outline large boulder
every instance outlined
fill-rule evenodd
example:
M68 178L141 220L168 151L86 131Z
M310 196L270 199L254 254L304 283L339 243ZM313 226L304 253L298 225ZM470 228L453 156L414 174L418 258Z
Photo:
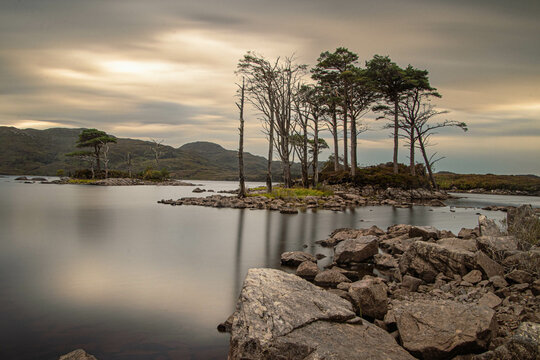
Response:
M432 226L414 226L410 228L408 236L412 238L415 237L422 237L423 240L426 241L430 239L435 239L435 240L439 239L440 234L439 230Z
M402 274L409 274L420 278L427 282L433 282L436 276L441 272L450 277L456 274L463 276L476 267L475 253L453 246L422 241L415 241L402 256L399 263L399 268Z
M352 283L348 291L355 305L360 311L362 316L374 319L383 319L388 309L388 299L387 295L388 289L387 285L379 278L367 276L362 280Z
M485 274L487 278L491 278L497 276L504 276L504 267L497 262L492 259L481 251L476 252L476 259L477 267Z
M417 357L424 359L448 359L455 355L472 353L488 349L491 339L497 334L497 324L495 311L488 307L470 304L462 304L457 302L440 300L436 301L422 300L411 302L407 301L395 302L391 314L395 319L403 347Z
M481 237L482 236L502 236L504 235L499 227L495 222L494 220L490 219L489 219L484 215L480 215L478 219L479 228Z
M518 250L518 242L514 236L483 236L476 238L476 243L479 249L492 257L504 258L507 253Z
M476 252L478 249L477 245L475 240L471 239L462 239L454 237L449 237L451 238L444 238L436 242L439 244L447 247L451 247L468 251L472 252Z
M352 307L351 303L308 282L294 275L272 269L250 269L245 279L235 312L232 317L229 359L259 359L263 360L276 359L357 359L360 353L362 357L376 360L391 359L400 359L413 360L414 358L396 343L392 336L374 325L358 321Z
M59 357L59 360L98 360L92 355L88 354L85 350L81 349L78 349L66 354Z
M378 253L378 240L376 236L370 235L362 236L355 239L350 239L342 241L335 247L334 254L334 262L340 264L345 264L354 262L357 263L364 261Z
M302 262L306 261L310 261L316 263L317 261L316 257L311 254L305 252L299 251L292 251L290 252L286 252L281 254L281 264L284 265L293 266L297 266L301 264Z

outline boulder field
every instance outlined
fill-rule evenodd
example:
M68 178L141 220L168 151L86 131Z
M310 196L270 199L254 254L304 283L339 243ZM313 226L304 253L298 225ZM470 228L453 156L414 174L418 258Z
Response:
M317 266L317 257L299 251L284 253L281 260L285 271L273 269L249 269L235 311L218 329L231 333L229 359L382 359L531 360L540 359L540 248L521 243L515 238L506 234L489 219L481 216L477 229L463 229L456 235L430 227L395 225L384 231L376 227L365 229L338 229L319 244L334 249L332 263L324 268ZM366 264L374 271L365 275Z

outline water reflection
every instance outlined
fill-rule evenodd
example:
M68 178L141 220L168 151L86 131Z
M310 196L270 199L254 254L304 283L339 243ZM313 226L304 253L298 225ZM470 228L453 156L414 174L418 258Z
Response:
M315 244L337 228L378 226L384 229L396 223L431 226L456 232L462 227L474 227L477 221L476 211L503 218L504 213L458 208L452 213L446 208L430 208L394 209L390 207L364 207L342 213L326 211L309 211L295 215L284 215L276 212L159 205L155 200L191 196L192 188L147 186L108 188L84 186L56 186L36 184L22 184L8 181L0 183L0 317L0 359L52 359L74 348L83 347L103 359L226 359L228 339L214 329L232 312L246 272L252 267L279 267L281 252L299 250L330 255L332 251ZM205 182L216 190L234 188L234 183ZM323 267L330 258L318 262Z

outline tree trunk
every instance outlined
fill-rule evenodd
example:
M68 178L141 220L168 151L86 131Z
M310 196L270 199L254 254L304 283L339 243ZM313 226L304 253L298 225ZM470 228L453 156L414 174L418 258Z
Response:
M398 120L398 98L394 99L394 140L393 161L393 172L394 174L398 174L398 145L399 147L398 134L399 127Z
M307 130L307 119L305 119L305 125L303 131L303 142L302 147L303 145L302 158L302 181L304 189L309 187L308 164L308 154L307 135L308 137Z
M239 165L239 191L238 196L243 199L246 195L245 181L244 170L243 149L244 141L244 95L245 83L243 78L241 90L240 104L238 104L240 114L239 115L240 122L239 133L239 149L238 153Z
M334 149L334 170L336 173L339 169L339 146L338 142L337 123L337 118L335 106L334 106L332 110L332 127L333 131Z
M318 117L317 114L314 118L314 144L313 165L313 188L317 187L318 183L318 154L319 150L318 137Z
M354 178L356 174L357 160L357 138L356 121L357 120L352 117L351 118L351 175L354 182Z
M414 176L416 175L415 162L415 140L414 133L415 135L415 130L414 126L411 126L410 135L410 153L409 158L410 156L410 173L413 177Z
M432 186L433 190L438 188L436 183L434 177L429 160L426 153L424 144L421 136L420 135L418 139L420 147L425 164L428 171L429 176Z
M97 144L94 146L95 150L95 154L97 167L97 171L100 172L101 168L100 163L100 149Z
M348 168L348 150L349 152L348 145L348 134L347 125L348 121L347 100L345 100L343 108L344 112L343 121L343 130L344 150L344 169L347 170Z
M269 141L268 157L267 166L267 172L266 181L267 193L271 193L272 191L272 171L271 166L272 168L273 154L274 130L274 120L272 117L270 120Z

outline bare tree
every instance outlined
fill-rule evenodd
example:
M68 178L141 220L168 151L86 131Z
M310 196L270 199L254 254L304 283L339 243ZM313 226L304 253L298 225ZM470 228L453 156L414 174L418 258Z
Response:
M244 141L244 114L245 92L245 80L243 77L242 82L242 86L238 85L240 94L239 95L241 101L236 103L239 110L239 118L240 122L239 133L239 149L238 153L239 165L239 190L238 197L242 198L246 196L245 180L244 171L243 151Z
M273 159L276 110L275 86L278 72L279 57L273 64L263 57L249 51L239 62L237 73L242 74L247 82L245 90L247 93L246 100L260 113L264 131L268 138L268 146L267 169L266 182L267 192L272 192L272 170L271 168Z
M443 158L435 158L436 154L435 152L432 156L428 156L426 149L430 145L431 136L437 133L437 130L446 127L457 127L466 132L468 129L466 123L451 120L447 120L437 123L430 123L430 120L436 116L447 113L447 111L437 111L432 104L421 104L422 109L419 113L419 115L415 122L414 127L416 134L416 138L418 141L418 147L420 148L430 179L433 188L437 190L437 185L433 173L432 166L434 163Z
M108 165L110 160L108 156L108 153L110 148L108 142L101 141L102 145L103 163L104 163L105 171L105 179L107 179L109 170Z
M128 170L129 177L132 178L132 160L131 153L129 152L127 152L126 157L126 163Z
M159 159L162 154L162 150L161 150L164 140L161 140L151 139L152 145L151 144L151 149L154 155L154 159L156 164L156 170L159 166Z

